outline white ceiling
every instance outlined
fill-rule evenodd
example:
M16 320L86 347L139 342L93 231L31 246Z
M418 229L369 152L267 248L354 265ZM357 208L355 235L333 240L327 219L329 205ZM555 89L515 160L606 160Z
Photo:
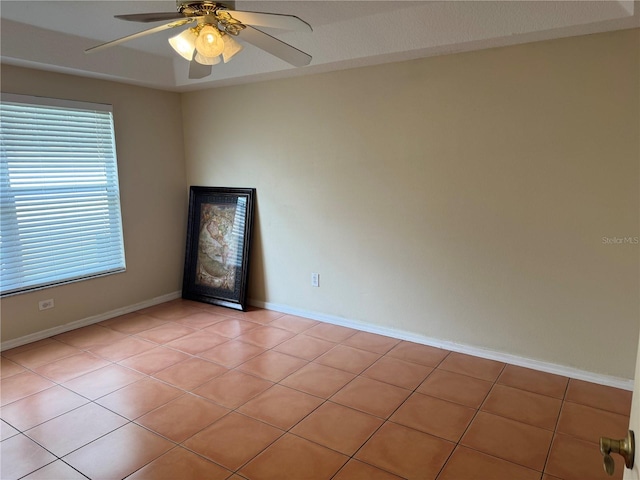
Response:
M569 36L640 27L640 2L622 0L586 1L579 0L495 1L419 1L315 0L309 1L237 0L235 9L242 10L294 14L312 25L314 32L287 32L265 29L269 33L314 56L309 67L296 68L248 44L230 63L214 66L212 76L199 80L187 79L188 63L172 51L167 40L176 30L158 33L88 55L83 53L86 48L158 25L163 23L146 24L122 21L112 17L117 14L175 11L175 0L151 1L65 1L3 0L0 4L1 29L0 34L3 63L106 79L176 91L184 91L413 59L430 56Z

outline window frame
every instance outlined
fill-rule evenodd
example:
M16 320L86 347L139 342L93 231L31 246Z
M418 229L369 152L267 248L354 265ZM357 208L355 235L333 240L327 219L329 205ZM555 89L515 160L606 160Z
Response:
M78 206L81 200L88 201L91 197L103 199L104 206L95 209L106 217L102 242L95 241L91 248L93 262L91 268L83 265L72 266L72 260L68 263L55 260L41 262L48 274L47 279L39 278L26 282L22 279L5 286L4 281L0 284L0 298L16 295L104 276L126 272L126 263L117 155L116 148L115 123L112 105L1 92L0 103L25 104L25 108L34 107L65 109L76 112L78 116L92 112L98 115L108 114L108 127L102 127L90 138L99 144L102 136L111 140L107 153L94 154L91 158L91 166L103 172L95 175L103 175L104 187L100 186L101 181L85 182L83 187L73 184L62 195L60 202ZM15 197L20 188L11 186L9 167L11 159L3 138L0 166L1 198L2 209L19 207ZM14 222L15 232L11 232L16 252L7 258L14 259L18 256L22 259L25 255L23 251L25 243L20 237L18 214L4 211L0 228L7 232L7 222ZM44 196L50 201L56 189L61 189L60 184L41 187ZM34 166L33 171L43 175L35 178L44 184L52 179ZM36 236L36 243L43 243L45 231L41 225ZM68 248L74 240L68 238L59 241L58 245ZM72 154L79 144L71 143L67 150L63 150L63 154ZM62 276L60 272L56 272L56 265L64 265L62 270L76 268ZM116 260L110 263L100 258L102 253L111 255ZM37 160L45 161L54 149L51 146L49 151ZM23 275L17 265L12 273L16 275ZM0 253L4 257L5 250L12 249L5 244ZM36 190L32 187L23 187L22 192ZM5 271L5 261L3 257L2 261L2 275ZM64 166L73 165L72 161L66 160ZM4 137L6 133L0 124L0 130ZM65 170L66 178L72 178L69 172ZM56 127L66 125L61 121ZM85 233L89 230L85 227L81 232ZM99 121L95 121L90 125L97 125ZM32 198L35 193L28 193Z

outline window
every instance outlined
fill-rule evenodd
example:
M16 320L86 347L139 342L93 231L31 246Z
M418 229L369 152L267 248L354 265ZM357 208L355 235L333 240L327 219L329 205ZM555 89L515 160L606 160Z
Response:
M0 109L0 261L1 265L0 294L4 296L97 276L125 271L125 264L113 122L111 106L16 95L3 94Z

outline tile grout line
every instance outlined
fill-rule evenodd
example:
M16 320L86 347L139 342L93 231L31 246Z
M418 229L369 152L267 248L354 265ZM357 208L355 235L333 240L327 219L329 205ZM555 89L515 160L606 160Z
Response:
M385 423L390 422L388 419L405 403L412 394L416 393L417 389L420 386L418 385L412 390L410 395L385 419L382 420L384 420L380 427L367 438L363 443L360 448L378 431ZM433 368L431 372L424 378L426 379L444 360L451 352L450 352L438 362L438 363L435 368ZM367 370L366 367L362 372L354 377L354 379L353 379L342 387L343 388L357 378L362 375L363 372ZM329 399L325 399L325 401L315 409L306 416L303 418L305 418L315 411L315 410L328 401L329 401ZM388 354L388 353L396 347L394 346L379 358L382 358ZM129 421L130 423L134 423L137 425L144 427L144 426L139 424L135 422L135 419ZM142 372L139 373L143 373L148 378L156 378L151 376L153 375L151 374L145 374ZM160 408L163 408L161 407L167 404L164 404L160 406L153 410L156 410ZM346 341L346 340L351 337L348 337L344 339L341 341ZM241 407L239 405L237 408L232 411L236 411L236 410ZM190 392L182 390L186 393L183 393L183 395ZM113 364L117 364L117 362L112 362L114 361L110 362ZM300 421L296 423L296 425L302 421L303 419L300 420ZM278 344L276 345L270 349L268 350L275 348ZM293 426L288 430L285 432L289 432ZM234 369L241 365L243 364L237 365L239 366L234 367ZM254 457L253 458L247 461L247 463L253 459ZM379 359L374 362L375 363L380 360ZM396 345L400 344L400 342L399 341ZM339 345L343 344L341 343L337 344ZM279 382L274 383L277 384L279 384ZM240 414L242 413L240 412L236 412ZM93 401L89 399L92 403ZM353 458L353 456L349 457L352 458ZM363 378L367 378L369 377L365 377ZM155 432L151 431L154 433L157 433ZM258 454L256 456L260 454L258 452ZM250 359L246 360L249 361ZM311 361L308 362L311 363ZM391 423L395 423L393 422L391 422ZM301 331L300 334L302 333ZM90 373L92 372L87 372ZM158 380L160 379L155 379ZM385 383L387 382L382 382ZM420 384L422 383L421 381ZM247 400L248 401L251 399ZM118 412L113 412L116 413ZM165 438L167 437L162 437ZM283 343L282 341L281 343ZM244 363L246 363L245 361ZM411 363L413 363L412 361ZM169 366L168 368L170 368ZM157 373L156 371L155 373ZM259 376L258 378L260 378ZM165 383L164 381L163 383ZM62 386L61 384L60 386ZM122 388L124 388L123 386ZM251 416L250 418L252 418ZM206 428L205 426L204 428ZM91 443L90 441L89 443ZM266 446L265 448L267 448ZM357 451L356 452L357 454ZM355 456L355 453L354 454Z
M255 455L246 461L244 464L234 471L235 474L239 474L238 472L245 466L255 459L263 452L281 438L287 434L293 435L304 440L315 444L328 449L337 453L348 457L344 464L338 469L332 477L338 474L350 460L354 458L356 452L382 427L387 420L383 419L383 423L366 439L354 454L350 456L326 446L318 443L314 441L298 435L290 431L294 428L315 412L324 405L329 402L331 397L338 392L335 392L327 398L317 397L318 398L322 398L323 401L316 407L287 429L283 431L283 434L276 439ZM304 393L308 395L317 396L306 392L305 392L294 387L287 386L280 383L285 379L294 374L299 370L305 366L303 366L286 376L278 382L274 382L274 385L279 385L286 388L290 388L299 392ZM338 391L345 387L351 383L361 375L366 369L366 368L359 374L354 374L354 378L338 389ZM339 342L330 342L335 344L333 348L339 345L343 345L342 341L343 342L347 340L357 333L357 331L343 339ZM241 412L237 412L237 413L247 417L265 424L270 425L266 422L246 415ZM260 395L258 394L237 407L234 411L235 411L248 402ZM283 341L266 350L267 351L271 351L279 345L288 340L283 340ZM298 335L302 335L309 329L313 328L313 326L305 330L300 332L296 333L293 338ZM318 358L324 354L319 354L321 355L316 356L313 360L307 361L307 365L314 362L314 360ZM234 367L234 369L238 368L238 367L247 362L244 362ZM257 378L261 378L256 375L252 375ZM314 337L307 335L313 338L320 338L318 337ZM251 375L251 372L246 372L246 373ZM345 408L351 408L346 406L345 406ZM326 341L326 339L320 339ZM294 358L300 358L299 356ZM250 361L251 359L246 360ZM330 402L334 404L334 402Z
M84 447L84 446L96 441L101 438L119 429L132 423L154 434L166 439L174 444L169 451L179 446L186 449L191 452L214 463L220 465L216 462L193 451L182 445L185 442L175 442L159 433L152 430L148 428L143 425L136 423L135 419L129 420L128 418L121 415L97 403L98 399L115 392L121 389L125 388L129 385L142 381L146 379L151 379L173 387L182 391L178 399L187 394L193 395L204 399L208 401L213 401L194 393L192 390L185 390L184 388L175 386L168 382L162 380L153 376L153 375L158 373L166 369L171 368L174 364L168 366L156 372L147 373L139 371L127 366L117 363L138 354L133 355L117 361L111 360L94 353L88 349L96 347L93 345L88 345L82 348L73 346L73 345L61 340L51 337L53 341L72 347L101 359L108 363L107 365L97 368L88 372L85 372L75 377L68 379L64 380L65 383L79 377L86 375L90 375L103 368L114 365L142 374L144 377L131 383L118 388L112 392L107 393L98 398L94 399L89 398L84 395L74 391L63 385L63 382L59 382L48 377L41 375L30 368L12 360L4 355L2 356L10 361L19 365L27 371L46 379L52 382L55 386L59 386L66 390L78 395L83 398L87 399L89 401L83 405L74 408L69 411L47 420L48 421L75 410L91 403L106 409L126 419L127 423L111 431L106 433L82 446L75 450L74 451ZM214 323L201 328L197 327L192 327L178 322L175 318L170 320L160 319L157 317L152 317L160 320L164 322L163 326L170 323L178 326L187 327L195 330L182 336L175 339L169 340L164 343L158 343L137 335L139 333L158 328L158 326L143 330L139 332L133 333L126 333L120 332L105 325L97 324L102 328L104 328L125 335L125 338L136 338L145 341L149 341L155 345L153 348L161 347L170 350L182 353L188 356L187 358L175 363L177 364L181 363L190 359L199 359L211 362L217 365L220 365L227 370L225 373L236 370L240 372L243 371L237 369L242 365L250 361L253 357L247 359L239 364L234 366L230 368L209 359L203 358L198 355L203 352L191 353L185 352L171 346L169 346L166 344L179 339L184 336L203 331L207 328L223 321L230 320L238 320L250 322L256 324L257 326L256 328L269 326L272 322L287 315L282 314L264 323L257 322L250 319L246 319L239 317L231 316L227 317L223 320ZM348 459L338 470L333 476L337 475L351 459L355 459L355 456L370 440L385 424L390 423L397 424L389 419L409 400L413 395L417 393L422 393L417 391L421 384L432 375L435 370L437 370L444 361L452 352L448 350L448 352L438 363L432 370L415 388L406 390L410 390L410 394L385 418L380 418L383 420L379 427L372 433L361 443L359 448L351 455L347 455ZM440 475L446 466L449 462L453 454L459 445L462 439L469 429L471 425L474 421L478 414L486 403L488 398L495 387L498 383L500 377L506 368L509 364L505 363L502 368L500 372L496 378L492 383L491 387L485 395L479 407L475 409L476 411L464 430L457 442L450 442L454 443L454 447L440 469L436 477ZM236 473L247 464L252 461L263 452L272 445L288 433L289 433L300 438L305 438L290 432L297 425L319 409L323 405L331 401L331 398L338 392L335 392L327 398L320 397L318 398L322 398L322 402L312 410L294 424L285 430L284 430L279 427L275 427L284 432L279 436L275 440L265 447L259 452L248 460L242 465L236 469ZM282 379L276 382L266 379L273 385L269 389L276 385L284 386L280 382L287 378L291 375L295 374L298 370L311 363L315 363L318 358L334 348L341 345L356 349L365 351L370 352L369 350L363 349L349 345L345 345L343 342L347 341L350 338L358 333L357 329L352 334L338 342L329 341L335 345L326 352L322 353L311 360L309 360L306 358L297 357L283 352L278 352L284 355L287 355L293 358L303 359L306 363L299 368L290 373ZM546 457L544 465L542 470L541 475L543 475L548 463L551 454L551 450L554 442L557 435L557 430L559 423L564 407L568 401L566 397L569 389L570 383L570 378L566 385L560 408L557 415L554 429L552 431L553 435ZM285 328L275 326L271 326L274 328L278 328L293 334L293 336L279 342L269 348L259 347L257 348L264 348L264 352L260 354L270 351L278 351L274 349L279 345L291 339L295 338L300 335L308 336L311 338L318 338L320 337L314 337L305 333L316 325L323 324L317 321L315 325L311 326L306 329L299 332L289 330ZM360 377L369 379L369 377L364 376L363 373L367 371L367 369L374 365L379 361L384 358L392 351L396 348L396 346L401 344L401 341L398 341L395 345L388 350L370 365L357 374L354 374L354 378L338 389L338 391L350 384L355 380ZM261 392L248 399L240 405L230 410L230 412L235 412L241 415L246 416L249 418L253 418L242 413L238 411L239 408L264 392ZM224 336L226 340L222 344L227 343L231 341L239 341L243 343L242 340L237 340L237 337L241 336L243 333L239 335L231 338ZM165 405L175 400L176 399L172 399L167 402L138 417L139 418L151 412L163 407ZM187 314L186 316L193 315L200 313L210 313L213 315L218 315L218 313L207 312L207 310L203 308L200 312L192 312L191 314ZM18 401L24 399L43 391L39 391L25 396L8 403L7 405L9 405L15 401ZM29 429L23 431L16 428L19 434L24 435L38 445L40 444L24 433ZM400 386L391 383L373 378L373 379L386 384L398 387ZM62 357L55 360L53 362L68 358L78 354L77 352L66 357ZM256 374L250 372L242 372L249 375L251 375L257 378L263 378ZM289 388L308 394L309 393L292 387L285 386ZM202 384L207 383L212 380L222 375L218 375L208 380ZM427 433L414 428L403 425L407 428L410 428L417 431L423 433ZM53 461L62 460L66 464L61 458L51 452L57 460ZM253 419L264 424L271 425L268 423L258 419ZM209 424L194 434L195 435L205 429L211 424ZM336 452L343 454L329 447L322 445L322 446ZM155 460L155 458L144 464L147 465ZM304 439L318 445L321 445L311 440ZM431 434L426 434L438 438L442 438ZM412 363L419 364L408 360L403 360ZM510 463L514 463L516 465L520 465L506 460L504 460ZM44 450L49 451L43 446L41 446ZM144 468L144 465L140 467L136 471L142 468ZM7 424L15 428L11 424L7 422ZM525 392L528 390L519 389ZM32 367L37 368L42 365ZM68 452L65 456L69 454L73 452ZM165 452L159 456L161 456L168 452ZM353 407L344 406L347 408L351 408ZM472 378L477 378L472 376L468 376ZM54 387L48 387L46 390ZM373 466L376 468L380 468L381 467ZM448 400L441 399L440 400L446 401ZM224 418L229 412L223 416ZM25 352L31 349L26 349ZM579 406L583 404L578 403ZM358 408L354 410L359 411ZM602 410L607 412L609 410ZM37 426L29 427L34 428ZM185 318L184 316L179 318ZM321 340L326 340L321 338L320 338ZM38 348L37 346L32 348ZM544 395L543 393L538 395ZM555 396L550 398L556 398ZM591 408L597 408L596 406ZM500 458L499 456L494 458ZM131 475L136 472L132 472ZM390 358L395 358L393 357L387 357ZM336 368L334 367L328 367L331 368ZM516 387L510 387L513 388L518 388ZM529 392L532 393L537 393L535 392ZM502 417L505 418L510 418L508 417ZM212 402L215 404L217 402ZM442 439L448 441L450 440ZM193 437L193 435L190 437L189 438ZM141 352L141 354L145 352ZM428 394L424 394L428 396ZM215 421L211 423L215 423Z
M528 393L532 393L561 401L562 402L556 419L555 426L553 430L536 426L508 417L495 413L485 412L502 418L538 428L548 431L552 433L552 439L550 443L545 457L545 461L541 471L539 471L530 467L481 451L469 446L463 445L464 447L495 458L535 471L540 474L541 478L545 475L546 464L550 455L551 448L556 434L557 425L559 421L560 414L563 406L570 379L568 379L562 399L548 395L538 393L499 383L500 377L509 364L507 362L491 387L477 411L476 416L481 410L496 385L501 385L506 387L513 388ZM465 431L471 426L472 420Z
M277 382L273 382L267 379L266 380L274 384L263 392L261 392L254 396L248 399L243 403L230 410L229 413L234 412L238 414L253 420L276 428L282 431L283 433L262 449L232 472L239 475L239 471L256 458L263 452L272 445L288 433L297 437L316 444L328 449L326 446L318 444L317 443L299 436L291 432L292 429L317 410L323 405L327 403L330 400L320 397L316 398L322 398L322 403L321 403L302 418L291 426L288 429L284 430L279 427L276 427L260 419L254 418L243 413L237 410L241 407L261 394L267 391L276 385L279 385L286 388L290 388L299 392L304 393L308 395L316 396L295 388L282 385L280 382L295 373L306 365L313 362L313 360L308 360L304 359L307 363ZM290 339L302 334L308 330L313 327L309 327L309 328L300 332L292 332L285 329L281 329L289 332L294 333L294 336L284 340L269 348L265 349L265 351L254 357L249 358L237 365L231 368L228 368L228 371L232 371L237 369L242 365L250 361L265 352L270 351L275 351L274 348ZM251 372L245 372L241 370L237 370L239 371L255 377L261 379L263 378ZM198 453L183 445L184 442L178 444L186 449L194 453ZM257 324L261 326L266 326L273 321L282 317L278 317L265 324ZM212 400L200 396L192 392L187 392L209 401ZM342 387L342 388L352 382L357 376L355 377ZM330 342L335 344L334 346L340 345L343 343L339 342L340 343ZM353 334L346 338L341 341L344 341L348 338L358 332L354 332ZM201 431L207 428L214 423L213 423L204 427ZM285 355L290 356L294 358L301 358L297 357L283 353ZM229 341L237 339L237 337L230 339ZM207 457L203 457L211 461L214 461ZM260 346L254 345L260 348L265 348ZM319 354L316 358L322 355L323 354ZM244 344L241 340L237 340ZM340 452L335 452L345 455ZM193 437L196 433L189 438ZM272 328L278 328L277 326ZM316 336L311 338L317 338ZM155 434L156 432L151 431ZM345 464L349 461L347 460ZM344 465L340 467L341 469ZM331 449L329 450L336 451ZM225 416L229 414L227 413Z
M406 403L406 402L413 394L418 393L417 390L420 386L438 367L451 352L452 351L448 351L448 353L439 361L438 361L436 366L432 367L432 371L415 387L407 397L407 398L400 403L386 418L382 418L383 421L379 427L368 437L352 455L350 458L355 460L360 461L375 468L382 469L380 470L387 471L380 467L373 465L369 464L369 463L359 459L354 458L357 454L370 440L385 424L390 423L394 424L399 425L389 419ZM382 358L392 351L395 347L401 343L400 341L397 345L393 347L388 351L380 358ZM405 425L400 425L402 426L417 431L421 433L426 433L410 427L408 427ZM434 435L430 435L436 438L447 441L446 439L442 439ZM394 475L399 476L396 473L388 472ZM362 373L367 370L368 367L361 372ZM455 449L455 446L452 451L452 453ZM338 471L334 476L340 472ZM374 362L375 364L379 359ZM357 378L362 374L359 374ZM448 461L449 456L446 460ZM368 378L367 376L363 378ZM381 383L386 383L385 381ZM389 385L393 385L388 383L387 383ZM392 386L397 386L396 384ZM380 416L376 418L381 418ZM415 362L410 362L413 363ZM426 434L429 435L431 434ZM400 477L403 478L405 477Z
M344 405L337 403L331 401L331 398L338 392L334 392L330 397L323 399L323 402L306 415L293 425L287 430L285 432L307 441L309 441L324 448L326 448L339 454L344 455L348 457L347 461L333 474L331 478L335 477L346 465L351 459L355 460L363 462L361 463L369 464L361 460L355 458L355 456L370 439L388 422L390 422L389 418L404 404L413 393L415 393L419 385L414 388L406 399L392 412L391 412L389 416L385 418L379 417L372 415L374 417L381 418L382 422L379 427L378 427L365 439L352 455L347 455L341 452L330 447L326 446L314 441L298 435L290 431L296 426L301 423L313 413L324 405L329 402L335 405L337 405L360 412L360 410ZM369 368L383 358L399 344L402 342L400 341L390 348L387 352L383 354L369 366L364 368L360 373L354 374L354 378L341 387L338 391L346 387L353 382L358 378L362 376L363 373ZM341 341L337 343L333 348L335 348L335 346L344 345L343 342L347 340L357 333L356 331L355 333L345 338ZM302 393L309 394L301 390L296 389L295 387L291 387L283 385L282 386L287 388L291 388ZM313 359L307 363L312 363L316 359L324 354L320 354ZM366 351L370 353L374 353L367 350L363 350L357 347L349 346L350 347L359 350ZM390 384L380 381L383 383L397 387L397 385ZM299 332L298 335L304 334L306 331ZM372 414L365 412L361 412L367 415L371 415ZM435 368L433 368L432 372L429 373L425 379L432 373ZM372 467L380 469L380 467L371 465ZM252 460L258 456L257 456L246 462L248 463ZM289 375L292 375L296 372L293 372ZM438 364L442 362L443 358ZM370 378L368 377L361 377L363 378ZM278 381L277 385L280 385ZM328 368L333 368L332 366ZM252 416L248 418L253 418ZM257 419L255 420L262 421Z
M390 419L397 410L402 407L407 400L414 394L422 382L431 375L435 369L434 367L430 373L424 378L420 384L413 389L406 399L401 402L388 416L384 418L371 415L382 420L382 423L371 433L349 457L349 458L341 468L330 478L335 478L346 465L349 461L354 460L358 461L384 471L387 471L378 466L372 465L365 461L356 458L357 453L364 447L379 430L381 430L384 425L390 422L395 424L395 422L391 422ZM366 367L349 382L342 388L344 388L358 378L373 365L383 358L397 346L402 342L398 342L397 344L392 347L385 353L381 355L379 359L375 360L372 364ZM344 405L335 403L336 405L340 405L346 408L351 408L354 410L361 411ZM390 384L386 382L380 382L394 386L399 387L396 385ZM396 474L391 472L387 472L395 476L400 476ZM365 412L361 412L370 415L372 414ZM361 377L364 378L369 379L369 377ZM330 401L331 396L328 400L326 401ZM350 347L353 348L358 348L356 347ZM342 345L342 343L339 344Z
M48 387L45 391L54 386L58 386L79 396L88 400L88 402L83 405L79 406L61 414L51 418L46 421L25 430L18 429L8 422L5 422L17 431L18 431L18 435L23 435L31 441L47 452L54 456L55 459L53 461L41 466L34 470L25 474L25 475L29 475L34 472L43 468L59 460L66 464L71 468L77 471L74 467L66 462L63 458L80 449L106 436L115 431L132 423L154 434L166 439L175 445L170 450L181 444L177 443L168 438L163 436L156 432L152 431L148 429L142 425L136 423L134 418L131 420L123 416L118 413L111 410L95 402L97 398L92 400L84 395L83 395L68 388L61 382L42 375L34 371L30 368L18 363L21 366L32 373L41 377L45 378L50 381L54 384L52 387ZM114 414L123 418L128 422L102 435L83 445L82 445L61 457L51 451L39 442L26 434L27 431L49 421L76 410L89 404L93 404L99 407L104 408ZM76 376L65 380L65 382L69 381L87 374L90 374L102 368L112 365L117 365L123 367L116 362L104 358L89 351L88 349L94 345L90 345L82 348L76 347L65 342L57 339L52 339L58 342L67 345L100 358L108 362L108 365L92 370L88 372L84 372L81 374ZM154 378L149 374L132 369L131 369L143 375L147 378ZM163 452L163 453L149 462L139 468L143 468L148 464L168 452ZM41 392L37 392L15 400L18 401L28 397L36 394ZM55 360L56 361L76 355L75 353L66 357L62 357ZM190 392L183 391L182 396ZM13 362L10 358L3 355L3 357L8 359ZM102 395L104 396L114 392L109 392L108 394ZM6 405L8 405L14 402L10 402ZM134 336L129 334L128 337ZM145 380L143 379L137 380L139 381ZM161 406L156 407L161 409ZM84 475L81 471L80 474ZM108 328L107 326L102 328ZM120 387L125 388L126 386ZM24 351L31 350L28 349ZM128 368L127 366L123 368ZM154 380L159 380L158 378ZM136 383L135 381L131 383ZM120 390L117 389L113 391ZM131 472L132 474L136 472ZM42 364L45 365L46 363ZM38 366L34 367L37 368ZM103 397L98 397L99 398Z
M114 432L119 429L133 423L134 424L156 435L160 435L162 437L175 444L170 450L180 445L172 440L159 434L159 433L151 430L142 425L135 422L136 419L130 419L119 414L119 413L112 410L99 404L95 400L103 397L99 397L94 399L89 398L82 394L74 391L62 384L65 382L60 382L50 378L43 376L27 367L20 365L24 368L30 371L35 374L43 377L51 381L56 385L53 386L58 386L79 396L88 400L88 402L83 405L79 406L68 411L55 416L48 420L23 431L15 427L7 422L6 423L16 429L19 433L25 436L32 441L51 454L55 457L54 461L40 467L33 471L36 471L47 466L54 462L59 460L64 462L64 463L72 468L77 471L74 467L66 462L63 458L80 449L100 439L109 434ZM26 433L27 431L54 419L76 410L89 404L91 403L101 408L104 408L114 414L121 417L127 421L126 423L90 441L83 445L82 445L61 457L57 455L48 449L38 441L31 437ZM93 347L93 344L86 347L80 348L81 347L76 347L61 340L53 339L56 341L68 345L72 347L88 353L101 358L108 362L111 365L117 365L124 368L134 371L143 375L146 377L131 383L135 383L142 380L151 378L162 382L168 385L167 383L155 378L150 374L147 374L125 366L120 365L116 362L111 360L105 359L104 358L92 353L87 349ZM97 369L87 372L81 374L76 377L71 378L64 381L69 381L87 374L90 374L102 368L105 368L110 365L106 365ZM102 396L105 396L126 387L126 385L115 390ZM54 361L61 360L67 358L77 354L74 354L67 357L62 357ZM156 457L146 464L139 468L142 468L153 461L159 457ZM150 411L156 410L167 404L165 403ZM133 334L125 334L129 337L136 336ZM190 392L184 391L182 388L183 392L182 396ZM163 344L156 344L159 346L163 346ZM28 475L34 472L30 472L26 474ZM33 395L41 392L35 392ZM176 399L174 399L167 402L168 403ZM22 398L26 398L32 395L27 396ZM107 326L103 328L108 328ZM53 388L52 386L48 388ZM145 414L138 417L139 418ZM131 474L136 473L132 472ZM22 400L21 399L15 401ZM165 451L162 455L164 455Z
M556 420L551 441L549 447L545 460L543 470L543 476L546 472L547 467L551 454L558 432L558 428L561 416L564 409L565 404L567 400L566 399L571 379L568 379L564 391L563 396L561 400L561 404Z
M84 445L77 448L79 449L97 440L110 433L131 423L141 427L150 432L159 435L163 438L165 438L175 444L173 448L175 448L175 446L181 446L184 448L197 454L198 453L194 451L183 445L181 444L184 442L178 443L164 436L159 434L159 433L149 429L143 425L138 423L135 420L137 419L131 419L131 420L125 417L122 417L128 420L126 424L119 427L110 432L108 432L100 437L99 437ZM274 443L286 433L289 433L292 428L296 427L294 426L301 422L324 404L330 400L328 399L323 399L324 401L308 414L297 422L287 430L284 430L282 435L277 438L273 442L268 445L262 450L255 455L255 456L251 458L244 464L237 469L236 472L238 471L255 458L263 451ZM163 381L152 376L154 374L147 374L143 372L140 372L134 369L128 368L130 367L124 367L132 370L142 374L146 377L144 378L132 383L135 383L144 380L145 378L148 379L154 379L171 386L171 385ZM89 403L93 403L103 408L105 408L115 414L119 416L123 416L115 412L114 412L108 408L96 403L95 400L99 399L92 400L88 398L83 395L78 393L79 395L88 400L88 403L84 405L86 405ZM168 401L168 402L158 406L152 410L144 414L139 417L138 418L161 408L172 401L176 400L174 399L173 399ZM180 389L183 390L183 394L180 396L183 396L190 393L204 399L208 401L210 401L210 400L188 391L187 391ZM236 411L244 404L243 402L243 404L238 406L231 410L229 411L231 412L235 412L241 415L246 416L241 412ZM77 393L71 390L70 390L65 386L59 383L54 381L55 384L59 386L68 390L74 393ZM236 366L231 369L228 369L228 371L234 370L244 363L247 363L245 362L242 363ZM346 384L344 386L348 385L350 383L361 374L358 374L351 380ZM276 347L278 344L264 351L269 351ZM108 361L112 364L119 365L117 362L113 361ZM70 412L66 412L64 413L59 415L55 417L54 418L56 418ZM115 390L114 389L114 393L116 391L126 387L127 386L124 386L119 389ZM266 423L258 419L254 419L254 420L259 421L262 423ZM274 382L274 385L279 385L279 382ZM201 431L208 427L210 425L208 425L199 431ZM364 442L365 444L373 434ZM296 389L294 389L303 393L307 393ZM247 400L247 402L254 398L256 397L252 397L252 398ZM62 458L56 456L56 458L62 460ZM93 372L88 372L85 374L89 374ZM164 344L159 344L157 345L161 346ZM105 396L113 392L103 395ZM211 461L213 460L206 458L208 457L204 457ZM128 336L135 336L135 334L131 335ZM308 361L309 364L313 361ZM156 459L152 459L149 463L154 460ZM339 345L342 343L339 343L335 345ZM257 376L256 376L256 378L262 378ZM252 359L247 359L247 361L251 360ZM246 373L251 374L250 372L246 372ZM193 354L192 357L196 357ZM72 411L76 409L73 409L69 411ZM53 419L46 420L48 421L54 419L52 418ZM385 423L383 422L384 423L380 425L382 426ZM145 466L143 466L139 468L143 468ZM291 374L295 373L296 372L292 372ZM249 417L247 418L252 418L253 419L253 417ZM82 375L78 375L80 376L84 375L83 373ZM296 435L292 433L291 433L292 435ZM304 439L310 441L312 440ZM293 388L291 387L286 387L289 388ZM305 438L303 437L298 437L301 438ZM84 350L82 351L86 351L88 350ZM157 373L159 372L155 372L153 373ZM346 340L345 338L343 341ZM34 427L31 428L35 428L35 425ZM269 425L268 422L267 425ZM216 463L215 460L214 463ZM282 343L285 341L281 342ZM60 342L63 343L65 342ZM78 347L73 347L76 348ZM105 367L100 367L103 368ZM166 367L169 368L171 367ZM256 375L251 375L254 376ZM78 377L73 377L76 378ZM257 396L260 394L256 395ZM98 397L101 398L103 397ZM76 407L79 408L81 407ZM226 413L225 416L227 415ZM45 423L47 422L42 422ZM196 434L198 433L197 431ZM312 442L315 443L317 442ZM324 447L327 448L329 447ZM71 453L73 452L68 452ZM340 453L342 452L337 452ZM352 458L354 457L349 457Z
M507 364L504 364L501 370L498 374L493 382L491 387L485 395L483 400L478 407L475 412L473 416L460 436L457 442L455 442L455 446L451 453L443 465L438 473L435 478L436 480L442 473L449 462L454 453L458 448L462 444L460 443L471 426L494 387L497 381L502 373L505 369ZM470 448L463 445L462 446L466 448Z

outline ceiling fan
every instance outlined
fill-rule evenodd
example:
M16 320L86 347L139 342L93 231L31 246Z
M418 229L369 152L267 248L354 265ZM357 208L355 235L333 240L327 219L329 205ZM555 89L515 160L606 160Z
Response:
M115 18L128 21L147 23L166 21L170 22L87 49L84 53L92 53L137 38L162 31L187 25L195 25L184 30L168 40L174 50L189 62L189 79L203 78L211 74L212 66L222 61L226 63L244 47L233 38L237 37L295 66L309 65L312 57L306 53L254 27L269 27L279 29L303 31L312 31L311 26L296 16L290 15L235 10L235 1L216 2L208 0L176 0L177 12L165 12L116 15Z

